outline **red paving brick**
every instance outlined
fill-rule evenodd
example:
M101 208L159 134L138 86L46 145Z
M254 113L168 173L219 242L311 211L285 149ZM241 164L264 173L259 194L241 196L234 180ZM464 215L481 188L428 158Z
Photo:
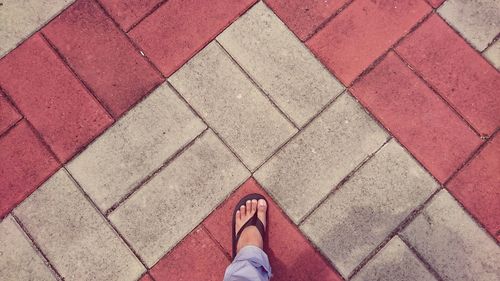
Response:
M351 0L334 0L330 1L318 0L265 0L265 2L296 35L303 41L315 32L317 28L345 4Z
M224 273L226 268L230 262L228 258L222 251L220 247L211 239L206 231L201 227L196 229L189 235L178 245L174 249L174 250L161 259L150 271L150 273L156 281L168 281L172 280L181 281L219 281L223 279Z
M500 124L500 101L499 97L500 81L500 74L478 53L473 49L458 35L437 15L433 15L397 47L397 52L409 63L454 107L475 128L482 134L491 135Z
M147 13L152 11L155 7L164 0L130 0L126 1L120 0L99 0L99 1L113 18L120 26L124 31L128 31L131 27L143 18Z
M145 53L166 76L169 76L205 45L222 31L227 26L241 14L249 8L257 0L218 0L208 1L186 0L170 0L163 5L128 33L138 44L143 49Z
M444 2L446 1L444 0L428 0L428 1L431 5L432 7L437 8Z
M417 76L404 64L396 54L390 52L384 60L352 87L351 91L381 122L440 182L445 182L454 171L459 168L480 144L481 140L465 122L449 108L445 102L436 94Z
M23 117L17 112L17 111L10 103L2 93L0 90L0 135L4 133L6 131L19 120Z
M149 92L157 85L163 81L161 74L156 71L134 47L124 34L104 13L98 4L92 0L79 0L43 29L43 33L65 58L70 65L92 90L105 107L109 109L114 117L118 117Z
M149 274L145 274L145 275L141 277L140 281L153 281L153 280Z
M269 249L267 249L269 256L274 276L273 281L289 280L308 281L319 281L342 280L335 271L320 255L309 243L296 226L284 215L279 207L272 200L258 184L255 180L251 178L245 183L228 199L203 222L203 224L211 234L223 247L229 255L231 252L231 233L232 213L234 206L244 195L252 193L259 193L264 195L267 199L269 203L269 223L268 227L269 235Z
M353 2L307 42L308 46L318 57L344 84L348 85L372 63L403 36L421 19L431 11L431 7L423 0L391 0L383 1L359 0Z
M9 213L11 209L23 200L51 175L55 172L60 165L36 136L26 121L22 120L14 128L0 138L0 219Z
M50 48L40 35L34 35L11 53L2 59L0 63L0 83L5 90L6 94L10 96L23 114L41 134L60 160L65 161L72 157L79 149L88 143L112 123L112 119L98 103L86 90Z
M488 231L500 241L500 134L497 134L472 161L458 173L447 185L448 190L464 205L466 209L476 217L485 227Z

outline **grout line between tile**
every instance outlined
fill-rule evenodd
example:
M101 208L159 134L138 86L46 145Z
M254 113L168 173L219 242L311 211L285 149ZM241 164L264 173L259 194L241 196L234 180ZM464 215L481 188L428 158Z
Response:
M370 154L365 157L359 164L344 177L321 199L304 215L298 220L297 226L300 226L330 197L332 196L348 182L362 167L372 159L375 155L393 139L389 134L388 137L381 146L374 151Z
M127 29L128 30L122 30L126 33L130 32L133 29L141 23L152 14L162 6L168 2L170 0L162 0L158 3L148 11L140 18L130 25ZM95 1L101 2L103 0L97 0ZM105 7L101 4L100 2L101 5L101 6Z
M396 228L392 230L386 238L365 257L356 268L352 270L348 277L349 280L362 269L381 249L396 235L401 231L417 217L432 199L437 194L444 188L440 185L430 196L415 208L400 222Z
M437 281L444 281L438 273L425 258L421 255L420 254L402 235L397 235L400 239L410 250L416 258L420 260L420 261L424 266L434 277Z
M311 32L302 40L300 41L304 42L308 41L318 33L327 25L338 15L350 6L354 1L355 0L348 0L347 2L343 4L340 8L331 15L329 16Z
M98 206L94 203L90 197L84 190L79 183L71 174L65 167L60 168L63 169L67 175L75 185L79 191L91 205L108 226L118 237L125 245L137 259L143 266L147 270L149 269L147 265L144 261L131 245L106 216L99 210Z
M14 212L11 212L11 215L17 224L21 229L29 240L29 241L31 245L30 246L34 247L37 255L41 257L45 265L48 266L52 274L59 280L65 280L55 267L50 261L43 251L42 251L40 246L39 245L28 231L27 229L22 222L17 216Z
M212 41L215 42L219 47L231 61L242 73L258 90L271 104L295 129L300 130L300 126L297 124L282 110L279 107L269 94L267 94L264 90L251 76L236 60L224 47L216 38Z
M122 204L129 198L145 185L153 178L162 171L174 161L182 154L187 150L199 139L209 130L208 126L207 128L203 129L200 133L186 144L178 149L178 150L166 159L161 165L146 176L140 181L124 196L120 200L114 204L107 210L102 213L107 217Z
M42 30L44 27L48 25L61 14L65 11L71 6L78 1L76 0L72 0L72 2L64 6L60 11L55 14L45 22L35 29L25 37L18 42L15 47L10 50L1 57L0 58L0 62L6 57L13 51L16 49L38 32Z
M72 68L70 64L55 45L50 41L42 31L39 32L41 37L51 50L58 58L62 62L65 67L72 75L85 89L97 104L102 107L110 119L111 118L115 122L112 112L108 106L102 101L100 99L86 82L77 74L76 70Z
M199 118L207 127L208 128L212 130L212 131L218 138L226 147L239 161L248 171L248 172L252 173L252 171L241 158L236 152L221 136L218 131L211 127L207 121L190 105L187 101L167 79L167 82L166 82L176 95L186 104L193 114Z
M22 117L20 118L16 121L7 127L4 132L0 133L0 139L3 138L4 135L6 135L15 127L23 120L25 119L24 116L20 116Z
M217 246L223 254L228 260L230 262L232 261L232 257L231 256L223 247L219 242L205 226L204 223L204 221L197 226L197 227L201 228ZM224 204L225 201L224 200L221 204L221 205Z
M393 52L413 73L415 75L438 97L445 103L447 107L451 109L474 133L475 134L479 137L483 139L486 137L482 136L471 124L460 112L460 111L451 104L445 97L441 95L435 87L428 81L427 81L419 71L417 71L416 67L412 65L395 49L393 49Z

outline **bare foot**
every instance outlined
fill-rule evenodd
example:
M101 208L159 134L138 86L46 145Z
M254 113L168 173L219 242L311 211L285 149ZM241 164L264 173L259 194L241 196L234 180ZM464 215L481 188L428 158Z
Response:
M257 212L257 216L266 229L266 218L267 206L266 201L262 199L258 200L248 200L244 206L243 204L236 213L236 226L235 228L236 234L244 224ZM262 249L263 247L263 238L258 230L255 226L247 226L243 231L238 241L237 248L237 253L244 247L250 245L256 246Z

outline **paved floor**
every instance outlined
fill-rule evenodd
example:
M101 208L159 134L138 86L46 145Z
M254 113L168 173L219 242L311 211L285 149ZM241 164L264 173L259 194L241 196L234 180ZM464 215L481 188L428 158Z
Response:
M328 1L306 0L133 0L52 0L5 0L0 3L0 243L0 274L2 280L221 280L230 259L230 212L240 196L252 192L262 192L270 201L269 252L275 275L274 280L324 281L333 280L500 280L500 73L500 2L496 0L334 0Z

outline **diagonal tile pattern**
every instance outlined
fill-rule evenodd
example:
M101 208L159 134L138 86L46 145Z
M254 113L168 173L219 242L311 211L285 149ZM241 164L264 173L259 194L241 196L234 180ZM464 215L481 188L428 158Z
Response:
M220 280L230 259L230 227L232 205L249 192L263 193L269 201L268 250L276 280L338 281L343 280L495 280L500 278L499 258L497 193L499 74L495 67L498 42L497 2L493 0L417 0L413 1L331 0L326 1L238 0L148 0L144 1L90 0L64 1L4 1L0 5L0 60L0 275L3 280Z
M263 163L274 151L294 134L297 130L286 119L245 75L216 42L212 42L185 65L169 79L172 84L186 100L228 144L249 168L253 170Z

